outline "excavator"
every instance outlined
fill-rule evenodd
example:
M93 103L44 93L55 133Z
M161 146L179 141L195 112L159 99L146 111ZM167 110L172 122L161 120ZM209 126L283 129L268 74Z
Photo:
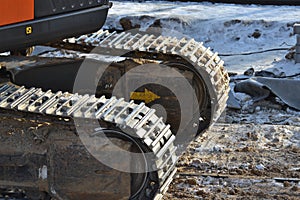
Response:
M176 173L176 164L180 155L189 143L204 132L215 123L225 108L229 90L229 77L218 54L191 38L177 38L163 35L158 31L141 31L111 32L101 29L106 20L109 9L113 7L112 3L106 0L2 0L0 6L0 144L0 199L61 199L65 200L90 199L137 199L162 199ZM48 57L37 54L31 55L31 46L40 45L66 51L71 51L76 56L52 55Z

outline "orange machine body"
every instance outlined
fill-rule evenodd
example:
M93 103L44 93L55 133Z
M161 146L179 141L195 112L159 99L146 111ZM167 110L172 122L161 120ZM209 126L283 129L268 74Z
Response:
M0 3L0 26L16 23L30 20L34 19L34 0L1 0Z

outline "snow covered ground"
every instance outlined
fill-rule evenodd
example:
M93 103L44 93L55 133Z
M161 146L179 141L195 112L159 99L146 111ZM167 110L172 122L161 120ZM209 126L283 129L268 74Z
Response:
M293 6L269 6L247 5L223 4L201 3L192 2L188 3L180 2L145 2L141 3L133 2L129 2L113 1L114 5L110 11L105 28L113 28L122 29L119 19L126 18L131 20L133 26L140 25L141 29L145 30L154 23L167 30L166 34L173 34L177 35L178 32L203 42L221 55L236 54L261 51L280 48L285 49L290 48L296 44L296 38L293 34L293 24L300 21L300 16L299 7ZM300 65L295 65L293 62L281 60L287 54L287 50L279 50L263 53L252 54L250 55L222 56L229 71L242 72L251 67L257 69L278 68L285 67L284 70L288 70L291 74L300 69Z

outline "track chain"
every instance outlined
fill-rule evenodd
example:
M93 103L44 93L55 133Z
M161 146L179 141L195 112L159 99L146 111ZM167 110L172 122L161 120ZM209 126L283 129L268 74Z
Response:
M173 143L175 138L170 129L169 125L164 124L163 119L156 116L154 109L150 109L143 103L138 105L133 102L125 102L124 99L118 99L114 97L108 99L104 96L97 98L93 95L82 95L60 92L54 93L50 91L43 91L39 88L32 88L28 89L11 84L3 84L0 89L0 108L7 109L12 109L20 111L61 117L87 119L97 119L112 123L123 128L129 128L136 133L136 137L151 149L156 159L151 165L155 164L159 180L158 180L160 188L154 199L161 199L163 195L166 191L176 172L175 166L178 159L175 153L176 149Z
M204 77L209 77L209 81L206 81L207 87L211 88L211 100L214 107L213 112L212 123L216 122L226 107L226 103L228 98L228 94L230 89L229 82L229 76L226 69L223 67L224 63L218 55L218 53L214 53L208 48L204 47L202 42L198 42L193 39L189 39L183 38L179 39L175 37L168 37L160 35L141 32L136 33L126 32L119 33L115 32L110 33L109 31L101 30L97 32L89 35L84 35L77 38L73 38L65 40L66 45L74 43L90 49L93 47L101 47L105 49L118 50L122 50L125 52L135 51L140 52L155 53L169 55L176 55L182 57L187 61ZM207 73L203 75L203 69Z

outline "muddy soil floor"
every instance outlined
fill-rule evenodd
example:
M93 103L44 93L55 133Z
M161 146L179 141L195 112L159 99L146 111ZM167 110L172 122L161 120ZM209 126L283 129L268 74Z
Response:
M280 110L266 109L260 109L250 113L239 111L227 110L226 114L220 122L215 124L211 129L200 137L189 146L186 152L181 158L178 164L178 172L167 193L163 199L255 199L300 199L300 127L298 123L278 123L271 119L275 117L271 112L280 112ZM299 117L292 114L285 116L286 120L295 122ZM264 119L255 124L255 119L264 115Z

